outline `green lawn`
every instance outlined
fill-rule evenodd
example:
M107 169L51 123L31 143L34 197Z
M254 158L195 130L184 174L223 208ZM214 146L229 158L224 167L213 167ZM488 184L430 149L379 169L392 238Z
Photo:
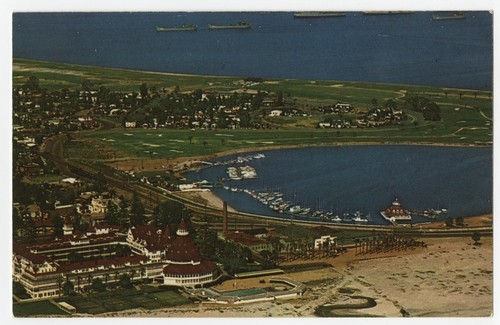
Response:
M120 311L130 309L140 308L153 309L188 304L192 302L175 291L165 290L149 287L144 287L140 290L132 289L121 289L113 290L101 293L96 293L85 295L81 295L70 297L64 297L57 300L64 301L72 305L76 308L78 313L97 314Z
M398 126L364 129L330 130L318 130L313 127L327 116L315 113L309 117L289 117L267 118L277 130L219 130L215 131L201 130L175 130L125 129L121 127L104 131L82 132L82 138L92 139L97 141L73 141L64 149L67 158L107 161L120 157L145 158L170 158L184 156L205 156L233 149L253 147L257 148L282 145L332 145L349 142L368 143L439 143L464 145L475 144L492 144L492 127L493 106L490 92L484 91L441 88L409 85L338 81L315 81L286 79L282 80L267 80L249 87L255 90L262 90L272 93L282 91L286 100L297 100L298 107L310 112L314 106L339 102L347 102L362 110L369 108L374 97L380 104L391 97L402 103L401 98L407 93L428 97L440 105L442 120L438 122L423 121L422 114L406 110L409 119ZM137 71L14 59L13 66L13 81L15 86L23 84L32 75L38 76L41 86L51 89L66 86L73 89L80 87L83 79L90 79L97 85L103 85L114 90L125 91L138 90L141 83L145 82L150 86L170 88L178 85L182 90L202 89L220 91L231 91L242 87L236 82L244 77L199 76ZM105 117L106 122L117 126L122 120Z
M29 302L24 303L22 302L13 304L13 315L16 317L31 317L36 316L59 315L68 315L68 314L48 301L44 300L45 301Z
M454 108L443 109L443 120L438 122L424 122L421 118L417 118L418 125L406 125L395 127L360 129L328 130L308 128L304 128L269 130L224 130L212 131L206 130L138 129L130 129L118 128L110 130L82 133L83 138L97 140L97 142L83 145L81 141L70 142L65 150L67 158L82 159L100 159L104 160L116 157L147 158L158 158L165 159L184 156L207 156L234 149L245 148L260 148L273 146L322 145L334 145L340 143L354 142L363 143L377 142L388 143L443 143L464 145L473 144L479 142L488 144L492 139L492 123L475 110L463 108L456 112Z

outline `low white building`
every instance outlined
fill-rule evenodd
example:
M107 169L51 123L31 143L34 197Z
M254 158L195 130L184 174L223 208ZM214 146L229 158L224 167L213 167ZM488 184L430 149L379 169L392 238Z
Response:
M270 116L272 117L281 116L283 112L282 110L272 110L269 115Z

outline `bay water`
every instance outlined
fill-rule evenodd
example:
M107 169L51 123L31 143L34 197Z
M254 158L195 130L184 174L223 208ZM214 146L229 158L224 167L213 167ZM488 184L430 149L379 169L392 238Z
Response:
M466 19L448 20L432 20L433 12L422 11L404 15L364 15L360 12L348 12L344 18L294 19L292 12L137 12L13 13L13 56L17 58L35 59L87 65L179 73L229 76L382 82L491 90L493 74L493 15L488 12L466 12ZM245 30L208 30L208 24L233 24L243 20L252 24L252 28ZM184 24L198 24L198 31L168 32L155 32L155 26L177 26Z
M376 224L386 224L379 212L389 206L396 196L406 209L419 211L447 208L451 217L479 215L492 212L493 173L492 160L492 148L481 147L471 148L460 147L385 145L357 146L319 147L263 151L265 158L251 160L238 166L248 165L255 168L257 175L256 179L225 180L224 185L230 188L245 189L256 191L281 191L286 199L303 207L308 207L313 210L324 210L339 213L359 211L369 215L370 222ZM220 187L212 190L230 205L240 211L283 217L245 192L234 192ZM215 182L226 177L227 166L220 165L188 173L187 178L193 181L205 180ZM219 161L227 161L239 156L248 156L254 154L239 154L216 159ZM416 222L428 221L427 218L417 218Z

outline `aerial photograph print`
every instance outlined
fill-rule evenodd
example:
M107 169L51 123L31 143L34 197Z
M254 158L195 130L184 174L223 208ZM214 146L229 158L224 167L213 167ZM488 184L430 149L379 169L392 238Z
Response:
M487 9L411 10L394 7L389 10L338 10L310 8L295 10L273 10L118 10L104 11L16 10L11 13L11 68L8 95L12 98L10 136L12 199L4 203L13 217L7 232L11 239L7 284L13 286L7 307L12 318L213 318L300 317L304 318L447 317L493 319L493 273L493 12Z

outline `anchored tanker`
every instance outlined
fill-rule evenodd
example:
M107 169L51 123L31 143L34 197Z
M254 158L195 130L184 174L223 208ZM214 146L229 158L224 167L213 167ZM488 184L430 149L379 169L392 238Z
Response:
M409 14L413 14L413 11L365 11L361 13L364 15L398 15Z
M318 18L337 17L345 17L346 15L345 13L341 12L299 12L294 14L294 18Z
M445 16L439 15L434 15L432 16L432 20L444 20L461 19L465 19L465 14L463 13L453 13L455 14L447 15L443 15Z
M179 31L196 31L198 27L197 25L191 24L186 24L182 25L173 27L161 27L157 26L156 29L157 32Z
M247 29L251 28L251 24L247 22L240 22L236 24L225 25L221 25L209 24L208 27L210 29L216 30L225 29Z

